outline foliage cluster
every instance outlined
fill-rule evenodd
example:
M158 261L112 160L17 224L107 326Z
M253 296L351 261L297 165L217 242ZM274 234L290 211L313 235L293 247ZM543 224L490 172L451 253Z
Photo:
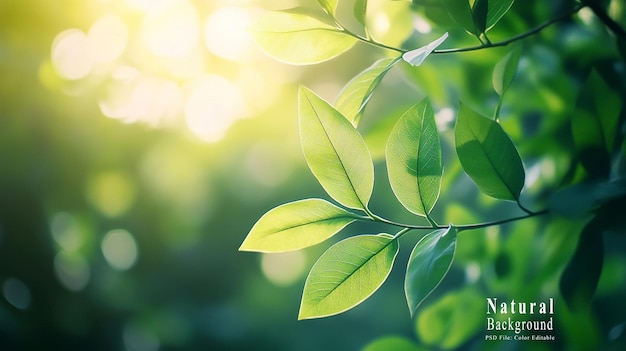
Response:
M300 8L266 13L254 26L254 36L261 48L276 59L291 64L314 64L335 58L361 41L388 54L354 76L331 104L303 85L298 90L298 120L302 149L308 167L328 195L340 206L316 197L287 203L270 210L258 220L239 249L269 253L298 250L326 241L354 222L381 223L398 230L376 234L360 234L348 237L329 247L312 267L305 283L298 319L318 318L338 314L357 306L373 294L388 278L400 249L400 239L413 231L421 234L408 259L404 283L405 296L411 315L444 279L460 249L481 238L468 232L542 218L545 228L560 227L565 218L583 218L576 249L555 256L561 294L571 312L588 309L601 277L604 255L604 237L626 232L620 213L626 203L624 123L624 29L607 14L607 5L598 1L565 2L563 13L536 26L495 42L487 35L510 10L514 0L436 1L412 1L413 14L434 24L434 31L449 27L455 37L466 33L478 39L479 45L440 49L452 35L447 32L415 49L413 37L397 47L376 40L369 27L367 1L353 1L352 29L342 23L341 1L318 0L317 8ZM420 85L426 59L435 54L462 55L466 52L490 50L498 46L508 50L498 52L489 79L496 99L475 109L471 96L461 96L458 105L442 93L428 97L431 87L421 87L425 96L403 111L385 131L384 164L389 185L397 201L422 224L407 224L376 213L370 206L376 173L367 136L359 123L385 76L397 66ZM551 110L534 111L543 121L529 121L525 99L534 99L534 94L512 96L517 77L531 71L523 67L541 46L530 39L546 30L583 13L593 13L601 24L594 34L611 45L607 55L581 62L571 75L579 88L573 95L565 120ZM463 223L467 216L446 219L450 224L442 225L433 213L440 196L468 186L467 177L488 197L515 203L521 215L503 216L492 221ZM528 162L553 161L562 156L565 165L551 184L537 182L547 167L539 168L529 181ZM446 348L456 347L469 339L477 329L469 325L463 332L428 339L433 330L420 335L423 341ZM452 137L441 125L439 112L445 107L456 109L456 120ZM442 142L453 147L462 171L446 165L452 171L449 181L444 178L444 164L457 162L443 153ZM542 209L534 212L522 204L523 188L532 188ZM445 310L465 299L466 292L457 292L433 305ZM505 276L511 263L506 255L495 253L496 275ZM534 140L533 149L521 156L515 141L528 137ZM569 141L572 147L552 148L539 144L552 137ZM549 125L552 118L561 120L537 133L532 124ZM483 86L484 75L468 83ZM516 125L531 131L507 132ZM431 309L424 311L420 318L426 318ZM400 104L392 100L386 104Z

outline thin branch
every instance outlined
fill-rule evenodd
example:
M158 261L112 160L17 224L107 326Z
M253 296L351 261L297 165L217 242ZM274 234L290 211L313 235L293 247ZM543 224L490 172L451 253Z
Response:
M527 214L520 216L495 221L465 225L456 225L452 224L458 231L467 230L479 229L503 224L526 219L547 214L549 213L548 209L537 212L531 212L527 210ZM447 229L449 226L438 225L428 226L413 225L400 223L396 222L371 214L369 218L358 218L361 219L365 219L371 221L383 223L403 228L407 230L424 230L443 229Z
M612 32L617 36L623 38L621 39L626 39L626 30L622 27L610 17L607 13L596 1L590 0L583 0L582 3L590 8L593 12L606 26Z
M549 213L548 209L537 212L533 212L526 215L511 218L495 221L476 224L458 226L454 226L458 231L467 230L479 229L508 223L520 220L522 220L538 216L544 215Z
M519 202L519 198L516 202L518 206L520 209L528 214L533 214L533 212L522 205L520 201Z
M506 46L514 42L521 40L538 33L545 28L551 25L568 18L579 11L586 6L592 6L586 3L584 4L579 4L560 16L549 20L534 28L528 31L499 42L491 42L488 40L484 42L478 37L481 42L481 45L461 48L441 49L432 51L432 54L441 54L463 52L475 51L489 48ZM402 54L408 51L381 43L375 40L368 35L364 37L349 30L335 20L335 23L339 29L346 34L351 36L358 40L370 45L385 49L394 51ZM604 13L607 18L621 29L621 27L615 23ZM603 21L610 27L608 23L607 24L603 18Z
M375 40L367 33L367 37L364 37L358 34L354 33L342 26L340 26L340 30L346 34L350 35L351 36L358 40L370 45L385 49L394 51L402 54L406 51L401 49L384 44L379 42Z
M470 47L446 49L434 50L432 54L439 54L474 51L489 48L506 46L514 42L521 40L538 33L547 27L570 17L582 9L586 5L582 4L578 4L574 8L558 17L551 19L528 31L499 42L489 43Z

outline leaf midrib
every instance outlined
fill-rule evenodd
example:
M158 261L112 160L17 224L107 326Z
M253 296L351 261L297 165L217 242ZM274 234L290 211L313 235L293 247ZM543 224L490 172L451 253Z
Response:
M315 303L314 306L318 306L320 303L326 299L349 279L353 276L361 269L365 266L379 254L384 250L391 244L395 242L398 239L394 238L390 240L383 246L366 260L363 264L359 265L352 273L348 275L337 284L333 288L329 290L327 294L326 294Z
M484 147L483 143L479 141L478 136L475 132L473 128L471 123L468 123L469 130L474 138L479 144L491 167L505 186L513 200L517 198L508 183L504 179L497 167L493 164L492 160ZM488 121L491 123L495 123L496 126L502 128L495 122ZM503 134L505 132L502 130Z
M348 173L343 161L338 152L327 131L326 127L322 121L316 109L307 93L306 98L324 132L324 134L329 142L345 175L352 190L363 210L367 210L367 205L365 205L360 197L350 176Z

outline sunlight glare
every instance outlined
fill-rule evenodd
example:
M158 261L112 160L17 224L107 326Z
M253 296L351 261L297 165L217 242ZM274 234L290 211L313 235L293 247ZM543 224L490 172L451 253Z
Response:
M199 37L199 25L197 10L187 1L178 1L167 5L157 11L152 11L146 14L142 28L142 39L146 48L158 56L166 58L178 57L182 57L191 53L198 43Z
M225 59L237 61L243 61L249 57L249 52L252 45L252 39L248 30L251 23L251 18L247 11L241 8L231 7L225 7L217 10L210 15L205 24L205 43L210 52L218 56Z
M125 50L128 43L128 32L126 24L118 15L107 15L98 19L90 28L87 35L87 48L89 57L94 61L100 63L106 63L114 61L122 55Z
M280 86L276 84L267 84L268 80L276 81L284 78L273 72L269 73L265 70L250 68L245 68L240 71L235 82L237 86L242 93L246 101L254 108L260 110L266 109L273 105L281 94Z
M88 37L84 32L78 29L69 29L58 34L55 38L52 45L52 55L51 59L54 67L59 75L65 79L76 80L86 77L91 71L94 65L93 61L90 57L88 50Z
M455 112L452 108L446 107L436 112L435 117L437 129L441 132L451 129L453 127L455 119Z
M378 13L375 17L373 23L373 30L378 33L386 33L391 27L391 23L389 17L384 13Z
M111 73L112 80L108 88L109 92L108 96L99 102L100 109L105 116L120 120L125 123L144 122L154 126L163 126L172 120L182 111L183 97L182 91L178 85L172 81L143 75L131 67L121 67Z
M198 81L193 84L185 106L185 117L187 125L195 134L204 140L210 142L216 142L223 138L226 132L234 123L237 119L242 118L245 114L245 110L244 101L238 89L229 81L223 77L216 75L209 75Z

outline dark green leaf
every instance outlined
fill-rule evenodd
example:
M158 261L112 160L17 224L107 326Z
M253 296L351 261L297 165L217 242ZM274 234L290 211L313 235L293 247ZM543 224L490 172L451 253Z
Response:
M438 349L446 349L448 350L457 349L484 326L485 318L484 312L485 304L485 299L484 294L480 294L471 288L447 294L437 301L423 308L417 319L416 327L421 341L430 346L430 349L438 345Z
M622 178L610 181L599 180L595 179L578 183L560 190L552 195L549 202L550 207L550 211L556 213L573 218L579 218L585 215L599 206L626 196L626 179Z
M442 0L443 3L450 17L469 33L477 35L481 33L476 33L475 28L474 22L472 16L472 10L470 4L468 0Z
M269 211L258 220L238 250L245 251L272 252L282 252L296 250L317 244L329 238L354 221L358 217L322 199L307 199L281 205Z
M486 31L487 23L487 16L489 7L489 0L475 0L472 10L472 17L475 28L475 34L481 34Z
M622 102L619 96L608 86L594 69L589 76L578 97L576 108L572 117L572 133L580 161L587 172L593 177L607 177L610 171L611 154L615 147L615 142L618 131L618 126Z
M563 273L560 280L560 290L568 306L572 310L577 310L589 305L596 289L602 269L604 254L603 240L602 233L603 227L602 222L594 219L584 227L581 233L574 253Z
M268 12L253 24L252 33L257 43L266 53L280 61L292 64L313 64L331 59L350 49L356 42L355 38L344 33L340 29L321 20L301 13L291 12Z
M418 307L439 284L443 279L447 273L452 263L456 244L456 230L453 226L443 230L437 230L426 235L416 244L410 256L406 272L405 283L405 292L409 309L412 316L413 316Z
M306 280L298 319L319 318L338 314L354 307L362 302L374 293L384 282L390 273L399 248L397 240L390 235L383 234L379 235L363 235L348 238L334 245L324 252L312 268Z
M340 93L335 104L336 109L349 119L357 127L366 106L372 95L375 89L381 81L386 73L399 61L399 58L384 58L376 61L369 67L350 80Z
M521 159L515 147L510 139L499 124L483 116L461 104L455 128L455 139L457 154L464 170L484 193L494 198L517 201L524 185L525 173Z
M386 157L389 180L394 193L403 206L413 213L424 216L428 215L434 206L439 196L443 169L440 141L432 108L428 100L426 99L413 106L399 119L389 137L386 150Z
M373 163L368 149L360 134L346 118L329 104L306 87L301 86L299 90L299 125L301 142L305 158L310 169L327 193L337 201L347 207L365 210L373 190L374 178L374 172Z

